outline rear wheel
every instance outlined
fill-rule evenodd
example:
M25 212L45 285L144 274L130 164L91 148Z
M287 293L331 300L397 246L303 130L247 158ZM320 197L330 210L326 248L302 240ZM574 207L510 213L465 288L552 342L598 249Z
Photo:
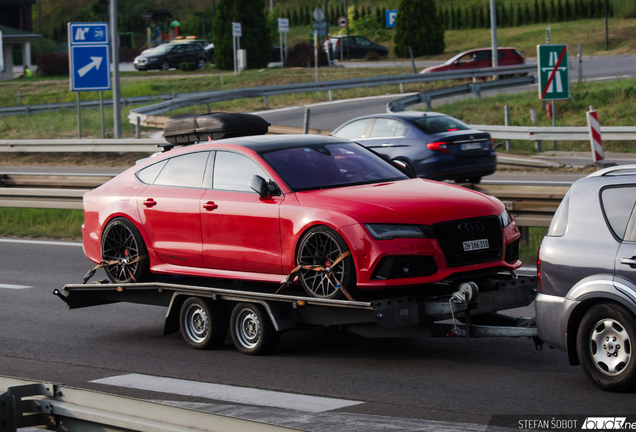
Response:
M115 218L109 222L103 232L101 246L101 252L102 260L108 263L104 268L109 279L115 283L141 282L148 281L151 275L149 269L148 252L145 244L139 232L131 222L123 218Z
M622 306L617 304L604 303L592 307L584 316L579 326L577 336L577 353L583 369L585 373L596 386L604 390L619 392L633 390L636 386L636 359L634 355L632 345L636 340L636 321L634 315Z
M313 297L329 299L334 298L341 298L345 295L335 284L339 281L349 294L353 294L356 282L354 259L350 255L338 262L334 267L333 263L343 254L349 251L347 244L334 230L324 226L310 228L302 238L298 247L296 261L298 265L316 265L331 269L332 277L328 276L325 272L306 269L301 269L299 278L304 289Z
M280 340L280 335L275 329L271 321L264 308L260 304L244 303L239 303L234 309L230 321L230 333L235 346L242 354L253 355L265 354L272 351L277 347Z
M191 297L186 300L183 305L180 312L180 327L183 338L190 347L197 349L211 349L216 348L222 345L227 335L228 325L225 312L221 306L217 302L196 297Z

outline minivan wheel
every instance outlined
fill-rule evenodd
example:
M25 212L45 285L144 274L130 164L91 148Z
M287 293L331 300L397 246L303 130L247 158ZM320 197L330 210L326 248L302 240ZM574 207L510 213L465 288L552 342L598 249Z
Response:
M636 358L634 358L632 345L636 340L636 319L628 310L619 304L609 303L602 303L591 308L584 316L579 325L577 336L577 353L583 369L588 378L598 387L606 391L621 392L633 390L636 386Z
M160 63L160 69L164 71L166 71L170 69L170 65L168 61L169 60L165 60Z

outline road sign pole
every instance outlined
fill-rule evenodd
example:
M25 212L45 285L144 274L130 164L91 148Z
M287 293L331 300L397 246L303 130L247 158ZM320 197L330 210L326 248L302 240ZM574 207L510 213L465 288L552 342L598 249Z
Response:
M114 138L121 138L122 131L121 114L120 101L121 97L119 69L119 43L117 19L117 1L112 0L109 2L110 10L110 17L109 15L110 24L112 59L113 73L112 78L113 100ZM110 64L106 64L105 67L110 68Z
M103 95L103 91L100 91L100 106L101 126L101 133L102 139L105 139L105 121L104 112Z
M80 96L80 92L76 92L76 97L77 113L78 133L78 139L81 139L81 109Z
M551 102L552 106L552 126L555 127L556 127L556 111L555 102L554 98ZM557 149L557 140L553 141L553 148L555 152Z
M283 44L283 33L279 31L280 50L281 62L281 68L284 68L284 63Z

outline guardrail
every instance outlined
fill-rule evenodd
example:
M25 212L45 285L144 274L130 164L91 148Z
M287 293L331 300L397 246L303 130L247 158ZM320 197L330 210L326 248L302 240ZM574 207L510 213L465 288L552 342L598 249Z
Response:
M321 91L327 91L363 87L404 84L415 82L424 82L453 79L466 79L496 75L510 75L528 73L536 73L536 66L519 65L496 68L486 68L455 72L438 72L423 74L411 74L373 77L356 79L304 83L275 86L245 88L232 90L211 92L201 95L184 97L144 107L136 108L130 112L128 117L131 124L137 124L138 118L140 126L150 126L146 120L147 116L163 115L167 112L177 109L192 106L238 99L273 96L273 95Z
M204 432L269 432L300 431L296 429L259 422L235 418L126 397L75 388L57 384L25 380L0 376L0 417L0 429L4 432L15 432L19 428L40 426L50 430L62 430L72 432L82 432L88 430L117 431L144 431L167 432L181 431Z
M179 99L195 100L203 98L207 99L194 105L234 99L254 97L266 97L271 95L291 93L332 90L368 86L395 84L459 78L468 78L493 75L491 68L460 72L441 72L426 74L415 74L380 77L371 83L367 83L368 78L300 84L296 84L268 87L249 88L233 90L208 92L196 92L130 97L122 97L120 101L123 106L145 104L159 100L168 101ZM8 107L0 107L0 116L25 115L67 109L76 109L76 102L62 102L47 104L21 105ZM536 65L522 65L511 67L516 68L512 73L510 67L505 67L494 69L502 74L519 73L536 73ZM113 107L113 99L104 99L102 103L98 100L80 101L81 108L99 108L101 103L106 107ZM133 119L129 114L131 124L136 124L136 115ZM218 100L209 99L220 96ZM158 113L166 112L169 110L162 110ZM270 87L271 91L263 90ZM141 112L137 108L134 112ZM143 126L151 126L145 124L141 122ZM388 78L389 82L383 82Z
M52 174L28 174L0 174L0 207L46 208L65 209L82 209L82 198L84 193L110 179L114 175ZM528 183L522 184L515 183L511 184L484 181L480 184L463 184L463 186L475 190L497 197L505 204L519 226L524 227L548 227L555 211L569 188L569 184L553 184L549 185Z
M537 82L535 76L531 75L523 77L504 79L492 81L470 83L456 86L433 90L403 97L392 101L387 104L387 112L396 112L403 111L406 107L426 102L428 111L432 109L432 100L438 99L471 93L476 93L479 99L481 96L481 91L486 91L490 90L535 84Z

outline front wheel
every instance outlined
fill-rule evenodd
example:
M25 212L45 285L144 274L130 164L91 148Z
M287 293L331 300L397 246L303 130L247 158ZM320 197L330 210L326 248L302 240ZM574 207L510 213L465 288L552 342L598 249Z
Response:
M217 302L196 297L191 297L186 300L182 306L180 313L180 325L181 333L184 339L189 346L196 349L212 349L217 348L222 345L227 335L228 325L225 312Z
M168 60L163 60L160 64L160 69L164 71L166 71L170 69L170 65Z
M349 251L347 244L333 229L323 226L319 226L310 229L302 238L298 246L296 259L297 265L320 266L330 269L331 274L329 277L325 272L306 269L300 269L299 278L304 289L313 297L326 299L341 298L345 295L337 285L338 281L351 295L354 291L356 283L355 266L353 259L350 255L343 259L335 265L332 265L340 256Z
M239 303L234 309L230 321L230 333L235 346L242 354L253 355L265 354L274 350L278 345L280 339L280 335L275 329L269 317L263 307L259 304L245 303Z
M606 391L621 392L632 390L636 387L636 362L632 350L632 344L636 339L636 321L634 315L621 305L610 303L604 303L592 307L584 316L579 325L577 336L577 353L583 369L588 378L598 387Z
M199 58L197 62L197 68L200 69L201 69L205 68L205 59L203 58Z

